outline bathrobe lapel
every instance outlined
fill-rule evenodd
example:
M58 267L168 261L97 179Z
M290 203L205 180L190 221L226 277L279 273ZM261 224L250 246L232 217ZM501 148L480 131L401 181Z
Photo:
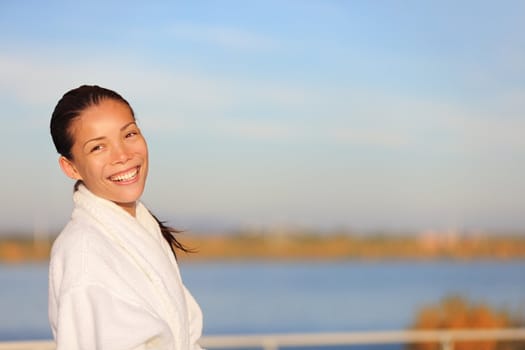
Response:
M168 322L174 338L189 344L187 337L180 332L180 325L189 325L186 307L185 293L178 266L168 245L162 236L158 224L142 203L137 204L136 218L132 216L114 203L96 196L87 190L84 186L80 186L74 196L77 211L79 210L92 217L103 234L107 235L136 266L144 275L155 295L156 300L149 300L150 305L154 307L159 315L163 315Z

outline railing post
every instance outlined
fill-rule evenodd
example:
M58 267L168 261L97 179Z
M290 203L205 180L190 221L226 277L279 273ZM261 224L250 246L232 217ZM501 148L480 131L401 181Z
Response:
M454 344L452 340L449 336L442 338L441 343L441 350L454 350Z
M263 350L278 350L278 346L276 342L277 341L271 340L265 340L263 343Z

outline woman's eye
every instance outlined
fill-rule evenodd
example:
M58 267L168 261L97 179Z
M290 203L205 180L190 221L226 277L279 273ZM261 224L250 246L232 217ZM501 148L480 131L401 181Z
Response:
M94 146L91 150L91 152L94 152L99 151L103 149L103 146L101 145L98 145Z
M137 135L139 133L136 131L130 131L132 132L128 132L125 137L127 138L132 137Z

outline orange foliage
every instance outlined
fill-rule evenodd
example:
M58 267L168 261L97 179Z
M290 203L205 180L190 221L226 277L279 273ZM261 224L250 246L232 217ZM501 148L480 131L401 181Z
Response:
M4 240L0 240L0 262L19 263L29 261L42 261L48 259L50 250L51 243L47 241L17 240L11 239Z
M489 306L482 304L473 304L462 298L457 296L453 296L445 299L437 305L432 305L422 308L417 315L413 328L421 330L450 329L492 329L510 327L513 322L510 316L504 312L491 309ZM487 341L479 341L457 342L454 346L454 350L493 350L498 349L498 345L496 341L489 340ZM436 350L440 349L439 344L433 343L420 343L410 346L414 350Z

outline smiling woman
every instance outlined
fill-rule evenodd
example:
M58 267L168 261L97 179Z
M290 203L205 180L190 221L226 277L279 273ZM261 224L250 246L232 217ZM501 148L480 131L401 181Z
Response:
M145 186L148 170L148 147L136 122L132 108L127 101L114 91L96 86L82 86L65 94L56 106L51 119L51 134L58 152L60 167L67 176L76 180L74 198L75 206L72 217L53 245L49 274L49 318L58 349L201 349L197 343L202 329L202 315L198 305L182 282L176 259L175 248L187 251L174 236L177 231L162 224L140 201Z

